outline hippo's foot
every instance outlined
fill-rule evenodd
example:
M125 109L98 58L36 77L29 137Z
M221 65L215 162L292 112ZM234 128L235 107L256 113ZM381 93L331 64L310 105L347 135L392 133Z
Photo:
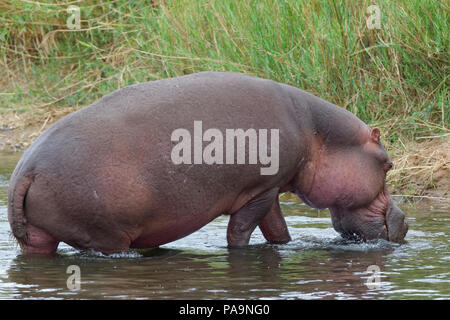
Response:
M231 215L227 231L227 239L229 247L240 247L248 245L252 233L256 227L262 222L264 218L269 212L278 195L278 187L264 192L251 200L243 207L233 214Z

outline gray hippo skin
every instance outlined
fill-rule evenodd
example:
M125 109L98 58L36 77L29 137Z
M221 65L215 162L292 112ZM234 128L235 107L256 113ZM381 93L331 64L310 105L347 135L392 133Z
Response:
M379 130L370 128L348 111L294 87L241 74L214 72L204 72L180 77L132 85L113 92L91 105L62 118L42 134L23 155L11 177L8 193L8 217L13 234L25 253L53 254L61 241L79 249L91 249L106 253L125 251L131 248L155 247L189 235L222 214L230 215L227 237L229 246L246 246L252 232L258 225L267 240L273 243L285 243L291 239L277 199L280 192L294 192L307 204L316 208L330 208L333 227L345 237L356 237L363 240L380 238L396 242L402 241L408 229L404 214L391 199L385 184L386 173L392 165L381 143ZM192 132L195 121L202 121L203 130L214 127L224 133L229 128L279 129L279 169L275 174L263 175L259 164L175 164L170 157L176 143L170 138L175 129L184 128Z

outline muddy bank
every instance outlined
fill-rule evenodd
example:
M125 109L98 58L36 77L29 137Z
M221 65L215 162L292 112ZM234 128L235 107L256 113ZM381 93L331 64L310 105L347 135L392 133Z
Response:
M21 113L13 112L7 112L0 114L0 152L18 152L26 150L36 138L48 128L52 124L65 115L77 110L76 109L70 108L60 108L44 110L36 109Z
M411 142L404 149L400 148L391 153L390 155L394 162L394 169L388 173L388 180L393 192L403 196L408 195L415 197L426 196L432 198L444 198L450 205L450 136L443 137Z
M425 199L442 201L450 203L450 136L442 136L410 142L396 146L389 146L390 156L394 163L394 168L388 173L388 181L392 194L405 197L412 200ZM37 137L56 121L67 114L77 110L73 108L59 108L61 109L34 110L22 113L8 113L1 114L0 123L0 152L18 152L26 150Z

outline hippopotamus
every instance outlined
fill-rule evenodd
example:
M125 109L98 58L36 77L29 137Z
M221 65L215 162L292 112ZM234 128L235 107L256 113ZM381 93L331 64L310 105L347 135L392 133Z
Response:
M106 254L125 251L131 248L152 248L177 240L198 230L220 215L230 215L227 233L229 247L245 247L257 225L268 243L282 244L292 240L277 200L279 193L292 192L312 208L329 208L333 227L345 238L354 238L363 241L375 239L402 242L408 229L404 214L389 195L386 185L386 174L392 164L381 142L379 129L371 128L349 111L292 86L243 74L222 72L203 72L194 74L131 85L110 93L94 103L62 118L49 127L24 153L11 176L8 193L8 217L13 234L24 253L54 254L60 241L80 250L95 250ZM228 149L225 158L223 145L226 134L238 129L244 135L227 138L227 143L242 140ZM256 149L249 142L254 136L261 138ZM181 147L181 142L193 147ZM273 161L269 166L269 153ZM238 158L243 149L244 157Z

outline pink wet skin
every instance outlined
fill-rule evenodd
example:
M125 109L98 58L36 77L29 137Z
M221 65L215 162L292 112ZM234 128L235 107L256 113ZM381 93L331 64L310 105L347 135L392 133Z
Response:
M57 241L48 233L39 228L32 226L34 225L29 225L27 229L27 236L26 241L19 241L19 245L21 246L22 251L26 254L51 255L56 251L58 245L58 241Z
M61 241L75 248L110 253L136 248L155 247L182 238L199 229L222 214L231 216L227 231L227 240L230 247L246 246L254 229L258 226L269 243L287 243L291 238L277 198L280 192L293 192L314 208L330 208L333 227L345 237L357 237L364 240L380 238L397 242L402 241L408 229L404 214L393 202L385 186L386 173L392 165L381 143L379 130L370 128L350 112L297 88L272 81L235 73L205 72L180 77L132 85L111 93L89 106L62 118L43 133L23 155L11 177L8 192L8 217L12 232L25 253L53 254ZM190 128L200 119L204 128L215 128L223 132L230 128L279 129L279 170L273 175L260 175L261 165L214 165L174 164L170 157L173 146L170 136L178 128Z

